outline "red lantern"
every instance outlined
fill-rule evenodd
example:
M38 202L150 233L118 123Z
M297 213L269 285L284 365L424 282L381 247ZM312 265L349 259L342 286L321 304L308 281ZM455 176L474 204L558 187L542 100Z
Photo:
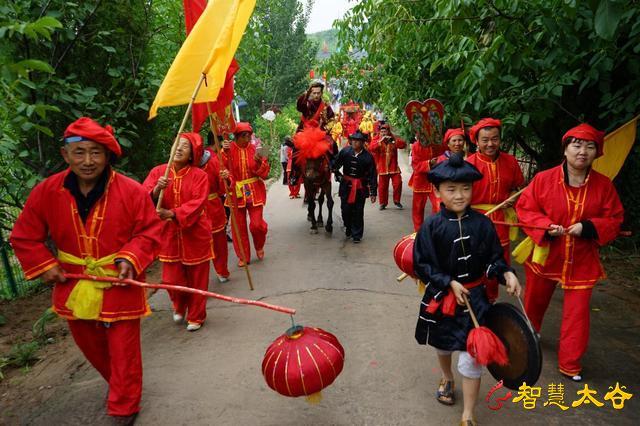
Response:
M320 391L330 385L342 371L344 362L344 349L335 336L321 329L308 327L296 326L289 328L286 333L278 337L267 349L262 364L262 372L268 386L282 395L291 397L306 396L308 401L314 403L319 402L321 398Z
M395 262L400 270L413 278L415 278L413 263L413 250L416 233L413 233L402 238L396 245L393 252Z

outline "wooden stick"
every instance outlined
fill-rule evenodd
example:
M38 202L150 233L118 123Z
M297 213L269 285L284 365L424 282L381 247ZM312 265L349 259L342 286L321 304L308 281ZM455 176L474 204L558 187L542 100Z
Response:
M408 274L406 273L404 273L402 274L395 279L399 282L400 282L407 278L408 276Z
M493 223L497 225L512 226L526 228L542 230L550 231L554 228L533 225L522 223L513 223L501 221L493 221ZM618 237L624 237L633 235L631 231L621 231L618 233Z
M121 283L132 285L145 288L165 289L167 290L178 291L196 294L238 304L252 305L291 315L296 313L295 309L270 304L263 302L247 299L231 297L212 292L187 287L165 284L146 283L130 279L122 279L114 277L101 277L90 275L81 274L65 273L64 276L71 279L85 279L93 281L108 282L116 284Z
M199 91L206 76L206 74L202 73L199 80L193 93L189 104L185 113L177 134L172 146L168 163L164 175L164 179L168 178L178 144L180 136L184 129L196 97ZM158 196L156 207L158 211L160 210L164 192L164 189L162 189Z
M466 295L467 294L462 293L462 296L464 300L466 306L471 316L475 328L479 328L480 326L473 310L470 304Z
M254 290L251 274L249 268L249 258L245 252L236 219L237 206L231 193L231 191L227 183L226 179L222 179L226 194L229 199L231 204L231 213L230 217L233 237L237 242L240 252L249 284L250 290ZM223 166L223 159L220 144L217 136L218 130L213 118L209 103L206 103L209 116L209 121L214 140L214 148L218 157L219 162L221 169Z
M485 213L485 216L488 216L504 206L506 204L514 200L523 192L526 187L521 189L502 202L491 209Z

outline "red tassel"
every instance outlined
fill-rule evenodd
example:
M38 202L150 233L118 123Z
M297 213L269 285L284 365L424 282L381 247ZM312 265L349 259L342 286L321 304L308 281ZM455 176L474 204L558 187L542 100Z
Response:
M331 146L324 131L317 127L307 127L301 132L296 133L293 137L294 145L298 151L296 160L300 165L304 165L307 159L313 159L318 158L330 152Z
M508 365L508 358L506 348L500 339L487 327L481 326L471 330L467 338L467 351L471 356L475 358L478 363L485 366L489 364Z

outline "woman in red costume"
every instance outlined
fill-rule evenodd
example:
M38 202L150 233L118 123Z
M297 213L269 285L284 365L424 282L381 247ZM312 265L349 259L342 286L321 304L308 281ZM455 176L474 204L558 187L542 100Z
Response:
M525 265L526 276L525 309L535 329L539 332L544 315L557 284L564 290L563 306L558 354L559 372L575 381L582 381L582 358L586 351L589 337L590 298L596 282L606 276L599 258L599 248L616 238L623 219L624 211L616 191L610 179L591 168L593 161L603 154L604 134L587 124L582 124L569 130L562 138L566 160L560 166L538 173L522 194L516 206L518 217L523 223L552 228L548 231L524 228L525 232L536 246L528 256Z
M209 261L214 258L210 220L206 213L208 195L210 186L207 173L198 167L203 153L203 141L198 133L183 133L180 137L168 178L163 177L168 165L164 164L154 167L142 184L156 202L160 193L164 189L161 206L158 210L158 215L164 222L162 237L162 247L159 258L163 265L162 280L167 283L203 290L207 290L209 277ZM169 291L174 310L173 318L176 323L180 323L186 318L188 332L200 329L206 318L206 296L182 292Z

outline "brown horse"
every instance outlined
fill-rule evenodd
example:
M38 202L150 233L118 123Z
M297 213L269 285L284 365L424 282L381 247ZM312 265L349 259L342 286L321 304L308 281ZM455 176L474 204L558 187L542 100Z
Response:
M331 189L331 173L328 155L322 155L321 157L315 158L310 158L306 160L303 172L304 177L303 182L305 190L305 199L308 204L308 214L307 218L311 223L310 233L314 234L318 234L318 227L324 227L327 233L332 233L333 229L333 225L332 212L334 204ZM326 225L324 223L322 213L322 207L326 196L328 213ZM318 194L318 217L315 216L316 194Z

